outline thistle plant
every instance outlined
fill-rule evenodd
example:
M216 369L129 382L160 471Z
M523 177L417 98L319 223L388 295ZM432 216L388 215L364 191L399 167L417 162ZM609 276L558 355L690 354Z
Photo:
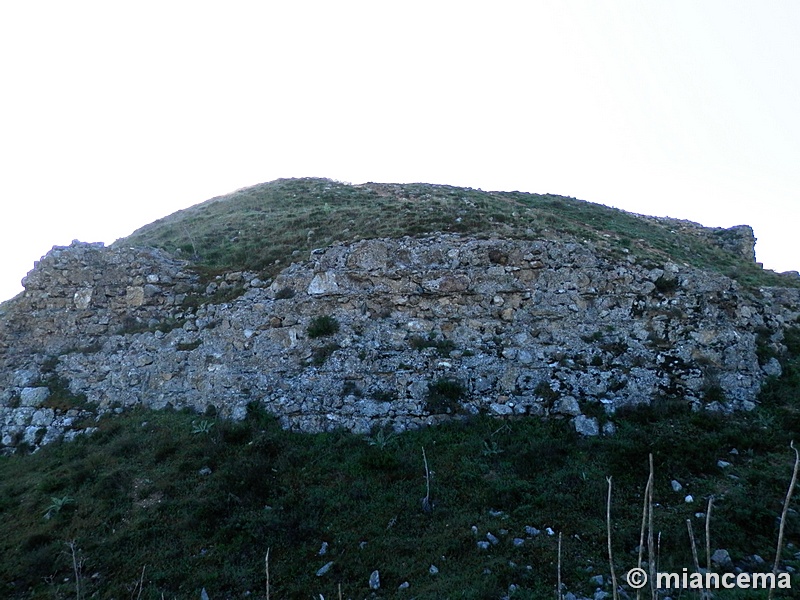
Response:
M68 496L60 497L51 497L51 502L43 514L44 519L49 520L57 514L66 506L74 504L75 502L73 498Z
M192 434L204 434L209 435L214 425L213 421L206 420L202 420L198 425L193 422Z
M396 437L394 433L389 431L388 435L385 430L381 429L376 432L374 436L368 437L367 440L369 445L378 447L380 450L384 450L394 439Z

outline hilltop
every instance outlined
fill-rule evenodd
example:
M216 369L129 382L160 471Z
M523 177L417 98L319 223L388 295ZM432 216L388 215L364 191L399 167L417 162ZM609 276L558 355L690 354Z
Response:
M800 287L800 278L765 271L755 264L753 231L748 227L708 228L686 220L650 217L568 197L517 192L495 192L441 185L368 183L352 185L327 179L309 178L283 179L246 188L201 203L158 220L115 242L114 247L158 247L190 260L208 273L243 270L258 271L269 277L299 257L306 257L311 250L340 242L374 238L396 238L446 233L482 238L493 237L527 240L548 239L592 244L598 250L620 259L629 255L654 262L671 261L717 272L749 285Z

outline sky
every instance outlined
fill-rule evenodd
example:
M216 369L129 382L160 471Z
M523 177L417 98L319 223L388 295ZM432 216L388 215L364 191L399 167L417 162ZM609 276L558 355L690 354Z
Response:
M748 223L755 229L757 260L777 271L800 270L800 1L676 0L665 2L615 0L437 1L177 1L97 2L29 1L0 3L0 301L21 292L20 279L55 245L67 245L73 240L110 243L159 217L233 190L282 177L325 177L348 182L424 182L496 190L562 194L639 213L687 219L718 228Z

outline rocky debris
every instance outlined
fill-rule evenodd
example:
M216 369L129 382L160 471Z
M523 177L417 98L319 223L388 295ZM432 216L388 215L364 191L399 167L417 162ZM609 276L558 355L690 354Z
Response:
M595 436L599 435L600 431L599 425L597 419L593 417L587 417L583 415L579 415L575 417L574 422L575 428L578 433L585 436Z
M46 401L50 394L50 390L45 387L26 387L21 390L19 398L20 405L24 407L38 407Z
M378 426L398 432L482 412L506 419L525 415L571 419L582 435L613 435L617 410L663 398L679 398L695 409L722 412L751 409L766 375L777 372L772 362L759 363L759 343L780 351L784 328L800 317L800 290L768 287L752 295L724 276L672 263L646 265L603 255L588 243L463 238L452 234L425 238L377 239L338 244L312 252L308 260L290 265L269 283L252 273L227 273L206 284L185 263L155 249L119 249L78 242L51 250L24 280L25 292L2 306L0 325L0 439L7 452L22 443L34 446L75 432L89 417L134 406L187 408L235 419L243 418L251 402L276 415L284 427L312 433L342 427L363 434ZM322 316L336 322L338 331L312 337L309 326Z
M380 576L378 570L374 570L370 575L369 580L369 585L370 589L375 590L380 589Z
M770 377L780 377L782 373L782 368L780 363L775 357L768 359L767 363L762 366L762 370L764 374Z
M730 556L727 550L723 549L716 549L711 556L711 560L713 564L720 568L725 569L729 569L734 565Z
M602 587L604 584L604 579L603 575L596 575L592 577L591 577L589 581L590 583L591 584L598 587Z
M540 534L541 532L540 530L534 527L530 526L525 526L525 530L528 535L532 536L536 536Z
M742 561L737 564L737 568L745 572L763 572L766 566L766 562L761 556L754 554L749 556L745 556Z

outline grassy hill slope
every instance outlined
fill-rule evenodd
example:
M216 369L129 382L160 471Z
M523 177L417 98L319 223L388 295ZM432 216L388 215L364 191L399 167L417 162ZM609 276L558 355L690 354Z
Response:
M350 185L326 179L289 179L256 185L199 204L156 221L117 241L116 245L155 246L195 260L198 267L211 271L254 270L270 277L293 260L306 259L310 250L336 242L363 238L419 236L442 231L478 236L495 236L522 239L565 239L592 242L599 250L622 256L629 254L658 263L670 260L719 271L748 285L800 285L796 278L781 277L723 249L714 239L725 230L710 230L685 221L647 217L567 197L516 192L495 192L428 184L377 184Z

